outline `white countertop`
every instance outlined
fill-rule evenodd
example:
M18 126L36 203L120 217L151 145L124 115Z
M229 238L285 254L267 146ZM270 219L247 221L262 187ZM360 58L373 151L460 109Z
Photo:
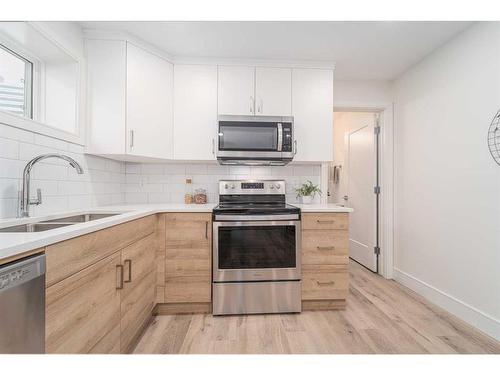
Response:
M165 212L211 212L216 204L212 203L200 205L172 204L146 204L105 206L78 211L57 213L40 217L33 217L25 219L8 219L0 220L0 228L63 217L88 213L121 213L119 215L88 222L75 224L42 232L30 233L0 233L0 260L18 256L24 253L46 246L129 221L150 215ZM293 204L305 212L352 212L352 209L332 204Z
M302 213L303 212L347 212L345 213L353 212L353 209L348 207L344 207L336 204L327 203L329 204L292 204L292 205L300 208Z

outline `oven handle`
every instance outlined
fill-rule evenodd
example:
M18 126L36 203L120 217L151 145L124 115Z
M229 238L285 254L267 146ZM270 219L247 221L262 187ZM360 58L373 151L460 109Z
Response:
M300 228L300 224L301 224L300 220L278 221L280 220L267 220L265 221L226 221L222 222L218 221L214 221L213 224L214 229L221 227L232 227L253 226L295 226Z
M243 221L259 222L259 220L265 221L269 221L278 222L281 220L295 220L299 222L300 218L298 214L291 214L287 215L247 215L249 216L243 215L215 215L215 220L219 220L235 222L245 222Z

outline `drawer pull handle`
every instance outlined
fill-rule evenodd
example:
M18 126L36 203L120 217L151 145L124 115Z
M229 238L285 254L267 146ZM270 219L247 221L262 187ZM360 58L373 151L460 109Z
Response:
M317 246L317 250L323 251L324 250L335 250L335 246Z
M317 220L317 223L320 224L331 224L335 223L335 220Z
M117 276L119 271L118 285L116 287L117 290L123 289L123 282L124 284L123 275L123 271L124 269L123 265L116 265Z
M125 265L128 265L128 279L123 281L126 283L133 281L132 280L132 260L128 259L127 259L124 261Z
M316 281L318 286L328 286L332 285L331 286L335 285L335 281L323 282Z
M205 238L208 239L208 221L206 221L205 224Z

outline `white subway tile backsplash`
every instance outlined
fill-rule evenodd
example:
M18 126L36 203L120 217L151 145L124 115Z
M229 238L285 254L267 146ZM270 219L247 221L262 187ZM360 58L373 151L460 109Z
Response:
M0 157L4 158L17 159L18 159L19 155L19 143L13 140L2 138L0 138Z
M63 211L78 209L87 209L95 205L116 204L121 204L125 202L124 187L126 183L125 176L125 163L90 155L85 155L83 146L28 132L0 124L0 218L10 218L18 216L18 192L21 188L22 178L22 172L28 160L45 153L60 153L71 157L81 164L85 174L80 175L63 160L55 159L47 159L34 166L31 178L31 195L35 197L37 187L42 190L43 204L30 207L32 215L40 215Z
M126 174L137 174L141 173L141 166L140 164L132 163L126 163Z
M158 174L158 165L144 164L135 164L131 170L128 163L125 169L133 173L126 173L124 189L127 193L125 199L127 203L183 203L185 192L194 192L199 188L205 189L209 202L218 202L218 181L226 179L268 179L277 178L286 179L287 197L291 202L296 202L295 187L309 179L315 183L319 183L320 175L320 167L315 165L299 166L273 167L223 166L212 163L163 164L163 174ZM192 185L186 184L186 178L192 178ZM298 175L303 171L304 175Z

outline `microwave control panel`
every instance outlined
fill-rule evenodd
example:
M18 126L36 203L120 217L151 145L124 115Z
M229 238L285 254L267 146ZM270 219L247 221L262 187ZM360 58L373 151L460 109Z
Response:
M290 123L283 123L282 126L283 132L283 136L282 151L285 152L292 152L293 150L293 141L292 128L292 124Z

